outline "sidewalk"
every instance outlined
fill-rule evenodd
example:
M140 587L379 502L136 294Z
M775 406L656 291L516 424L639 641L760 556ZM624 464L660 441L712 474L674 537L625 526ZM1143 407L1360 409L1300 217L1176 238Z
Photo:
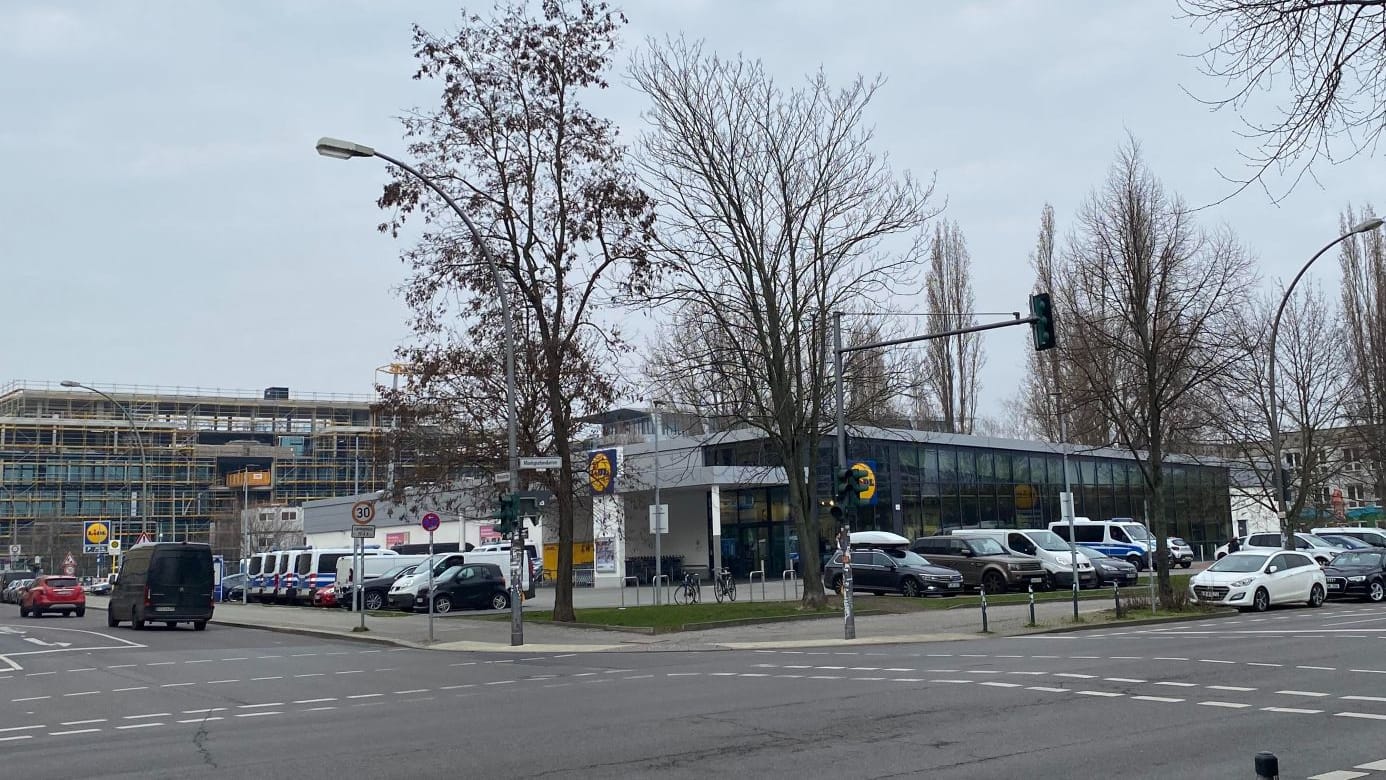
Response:
M464 612L434 617L434 642L428 643L427 614L390 613L366 616L367 633L353 632L360 619L358 613L335 609L223 603L216 606L214 624L260 629L435 650L534 653L676 651L786 648L950 641L982 638L980 610L975 607L856 617L856 640L844 640L842 616L758 624L656 635L525 622L523 646L511 646L510 623L495 612ZM1030 633L1061 625L1072 614L1070 601L1037 604L1038 628L1027 628L1027 605L992 606L988 611L990 636ZM606 606L604 593L619 598L619 593L588 590L581 599L575 592L575 606ZM540 597L525 604L526 611L550 612L554 595L540 590ZM1110 600L1079 601L1081 614L1111 608ZM856 608L870 611L872 600L900 597L857 595ZM105 610L106 597L88 596L88 607ZM780 588L767 585L767 596ZM649 604L647 588L641 603Z

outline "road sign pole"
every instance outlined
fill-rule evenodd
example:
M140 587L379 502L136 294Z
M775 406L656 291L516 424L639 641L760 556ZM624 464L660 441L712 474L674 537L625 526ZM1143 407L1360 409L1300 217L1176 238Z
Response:
M429 535L428 591L428 641L431 645L434 641L434 579L433 575L434 565L433 559L434 553L434 532L430 530Z
M352 582L354 608L358 615L358 624L357 631L362 632L366 631L365 618L363 584L364 550L365 539L355 539L354 543L355 549L353 553L355 561Z

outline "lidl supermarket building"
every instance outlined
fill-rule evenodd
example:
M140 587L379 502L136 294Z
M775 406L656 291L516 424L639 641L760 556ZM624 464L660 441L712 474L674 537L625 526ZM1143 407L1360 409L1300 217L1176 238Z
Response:
M668 533L661 538L663 556L682 556L682 565L701 571L727 566L739 577L762 569L774 582L800 549L788 505L785 475L758 432L743 429L701 434L698 420L675 413L662 413L657 475L652 415L645 410L619 409L592 419L603 427L587 458L600 457L616 465L611 486L592 496L594 563L598 584L615 583L655 555L649 508L658 481L661 502L669 507ZM854 429L848 445L849 459L868 463L876 473L876 495L853 523L854 530L885 530L913 538L960 526L1041 527L1060 518L1059 496L1064 484L1062 452L1057 444L889 428ZM1166 464L1167 515L1171 536L1181 536L1207 555L1232 533L1228 461L1172 456ZM1077 514L1095 519L1147 517L1140 470L1130 454L1116 449L1085 449L1070 455L1070 475ZM834 492L833 440L829 437L820 444L820 464L814 476L816 495L825 500ZM825 539L834 534L825 506L814 508Z

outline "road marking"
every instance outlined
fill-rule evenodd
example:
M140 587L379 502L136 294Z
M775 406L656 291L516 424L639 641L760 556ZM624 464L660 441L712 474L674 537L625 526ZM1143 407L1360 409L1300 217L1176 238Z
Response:
M1311 697L1325 697L1331 695L1327 693L1309 691L1287 690L1276 691L1276 694Z
M352 670L348 671L338 671L334 673L338 675L357 674L364 673L364 670Z
M20 726L16 727L0 728L0 733L5 733L19 731L32 730L46 728L46 725L31 725L27 726Z
M1111 698L1124 696L1126 694L1114 692L1100 691L1080 690L1075 692L1076 694Z
M1324 710L1312 709L1294 708L1272 707L1262 707L1261 711L1295 714L1320 714Z
M121 664L119 665L111 665L105 668L110 669L131 668L137 666L137 664Z
M258 711L256 712L236 714L235 717L240 718L244 718L274 715L282 714L282 712L274 711Z
M146 722L148 723L143 723L124 725L115 727L118 730L128 730L152 727L156 727L166 725L161 722Z
M1386 670L1360 669L1350 669L1349 672L1361 673L1386 674Z
M1280 668L1284 665L1275 663L1253 662L1245 662L1250 666L1267 667L1276 668Z
M409 690L395 691L392 695L404 695L421 693L428 692L430 689L411 689Z
M1386 702L1386 697L1382 697L1361 695L1347 695L1340 697L1345 700L1358 701Z
M75 692L71 693L63 694L64 697L74 697L91 695L95 695L100 693L100 691L85 691L81 692Z
M269 702L271 703L266 703L243 705L239 705L237 709L252 709L277 706L282 706L284 702ZM373 694L377 696L381 694Z
M19 736L0 737L0 742L3 742L32 739L31 735L17 735Z
M1308 780L1352 780L1367 776L1366 772L1357 772L1341 770L1335 770L1335 771L1324 773L1309 777Z
M95 671L95 667L90 667L86 668L80 668L67 670L67 673L87 672L91 671Z
M224 711L225 707L217 707L213 708L193 709L182 711L182 714L199 714L220 711Z
M741 673L739 677L766 677L770 675L765 673ZM634 676L623 678L624 679L639 679L643 677L651 677L654 675L645 675L641 676ZM856 679L868 680L873 679L883 679L881 678L853 678Z
M293 676L296 678L303 678L325 676L325 673L305 673L303 674L297 674Z
M211 685L216 684L222 684L237 683L241 680L231 679L226 679L224 680L219 680L209 681L205 684Z
M185 664L193 664L210 663L214 661L214 659L200 659L196 660L192 660L184 661Z
M315 704L338 700L334 697L327 697L325 698L319 698L293 701L292 704Z
M11 699L12 704L22 702L44 700L52 698L50 695L40 696Z
M678 673L667 673L666 676L671 677L694 676L700 676L701 672L680 672ZM800 666L785 667L788 668L794 668L803 669L812 667Z
M1183 702L1185 700L1181 698L1155 696L1141 695L1137 695L1130 697L1135 700L1158 702L1171 703Z
M1020 684L995 681L983 681L979 685L1004 688L1017 688L1022 687Z
M282 655L263 655L255 657L258 659L263 659L282 658ZM365 651L368 652L380 652L378 651Z
M1189 659L1185 657L1156 657L1152 660L1161 661L1176 661L1187 662Z
M1295 668L1307 670L1330 671L1336 671L1336 668L1332 667L1302 665Z
M1247 692L1257 690L1257 688L1240 686L1214 685L1204 686L1211 690L1233 691L1240 692Z
M1219 707L1223 708L1238 709L1248 708L1253 706L1249 704L1232 702L1216 701L1203 701L1198 703L1199 705L1204 706Z
M171 715L171 713L165 712L157 713L141 715L126 716L122 719L134 720L139 719L145 719L155 717L166 717Z
M124 688L112 689L112 692L125 692L141 690L147 690L149 686L135 686L133 687L126 687Z
M931 679L927 682L939 684L969 684L973 682L972 680L960 679ZM810 679L839 679L841 678L827 677L814 677Z
M60 725L67 726L89 725L89 724L105 722L107 721L104 717L99 719L92 719L75 721L65 722L61 722Z
M1145 683L1147 680L1131 678L1111 677L1107 677L1103 680L1122 683Z
M1043 686L1027 686L1025 689L1044 692L1057 693L1067 692L1069 689L1055 687Z
M451 690L475 687L475 684L460 684L458 685L440 686L439 690Z
M53 671L48 671L46 672L34 672L28 673L24 676L28 677L47 676L57 674Z
M325 711L338 709L334 706L322 706L320 707L309 708L303 711L308 712Z
M1097 676L1078 673L1056 673L1055 676L1080 679L1093 679Z
M249 660L248 657L232 657L230 658L220 659L225 662L242 661Z
M1379 720L1386 720L1386 714L1347 712L1337 712L1334 716Z
M1153 684L1157 685L1175 687L1183 687L1187 688L1194 687L1198 687L1197 684L1193 683L1170 681L1158 681Z
M62 736L82 734L99 732L103 730L99 728L88 728L86 729L78 729L48 732L48 736Z
M183 687L195 685L197 683L189 682L185 682L183 683L179 683L163 684L159 687L163 688L178 687Z
M1363 769L1375 771L1380 770L1386 770L1386 760L1380 760L1374 762L1358 765L1354 768L1359 769Z
M385 694L377 693L371 693L369 694L364 694L350 695L346 697L349 701L350 700L373 698L381 697Z
M1208 659L1197 659L1201 662L1220 664L1234 664L1237 662L1228 660Z
M173 665L177 662L171 661L164 662L152 662L145 664L148 666L156 666Z

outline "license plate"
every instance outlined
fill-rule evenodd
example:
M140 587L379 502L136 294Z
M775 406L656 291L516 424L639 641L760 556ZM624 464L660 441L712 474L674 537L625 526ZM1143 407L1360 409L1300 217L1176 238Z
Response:
M1328 583L1328 589L1333 590L1339 590L1344 589L1342 585L1338 583Z
M956 589L961 588L961 583L954 582L947 585L951 589Z
M1038 583L1043 582L1043 577L1033 577L1029 578L1029 582L1034 583Z
M155 612L171 612L175 611L175 608L171 606L163 606L159 607L156 607Z

